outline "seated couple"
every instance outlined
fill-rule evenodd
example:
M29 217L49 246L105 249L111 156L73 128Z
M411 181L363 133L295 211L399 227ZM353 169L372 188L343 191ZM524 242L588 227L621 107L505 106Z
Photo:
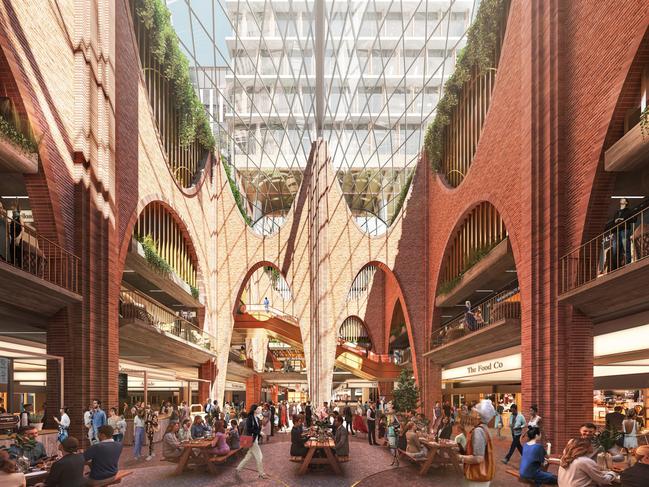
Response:
M109 425L103 425L98 430L99 442L92 445L82 453L77 453L79 446L78 440L73 437L69 437L59 444L59 450L63 456L52 465L49 476L44 482L37 485L37 487L74 487L91 486L95 487L109 485L114 481L118 471L118 464L122 449L122 443L113 440L114 428ZM88 477L84 477L84 467L87 462L91 463Z
M303 420L303 415L293 415L293 426L291 432L291 447L290 452L291 456L297 456L304 457L308 452L306 445L309 437L304 435ZM335 419L335 429L334 442L335 440L334 453L338 456L349 456L349 439L347 429L342 427L343 423L343 417L339 415Z
M165 432L163 439L163 458L167 460L176 460L183 454L183 448L180 440L177 435L180 427L178 423L170 423ZM223 421L217 420L214 427L215 435L211 442L211 448L206 450L206 452L212 454L220 456L228 454L231 450L227 442L228 436L232 435L236 435L238 440L238 432L235 434L234 432L226 433L224 427Z

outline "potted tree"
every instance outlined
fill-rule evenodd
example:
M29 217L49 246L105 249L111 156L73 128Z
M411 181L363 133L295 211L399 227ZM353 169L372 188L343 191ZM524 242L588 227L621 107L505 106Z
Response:
M32 413L29 417L29 425L34 427L39 431L41 431L43 426L43 421L44 415L40 413Z

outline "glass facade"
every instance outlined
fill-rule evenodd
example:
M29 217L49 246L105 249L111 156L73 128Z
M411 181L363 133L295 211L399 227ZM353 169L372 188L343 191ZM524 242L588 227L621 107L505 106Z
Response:
M398 214L409 185L423 140L424 130L431 120L444 82L452 73L457 53L465 44L465 36L478 2L466 0L425 2L349 1L324 1L324 72L319 80L316 72L315 1L214 1L209 8L188 0L188 11L171 3L174 23L196 72L219 68L223 74L217 87L212 77L196 77L202 98L225 108L209 112L221 114L214 128L219 132L220 151L244 200L244 209L256 230L267 235L280 227L299 189L312 142L316 139L316 84L321 83L325 107L321 135L327 143L334 170L346 201L360 227L373 236L384 233ZM200 37L210 39L208 46L198 43L200 49L213 49L224 67L207 66L195 47ZM209 9L214 16L223 15L221 31L200 18Z

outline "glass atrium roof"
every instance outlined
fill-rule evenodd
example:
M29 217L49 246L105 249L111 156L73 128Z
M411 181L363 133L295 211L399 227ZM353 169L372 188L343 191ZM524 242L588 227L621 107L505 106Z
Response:
M173 24L188 58L202 100L211 117L219 148L234 183L243 197L243 208L256 232L270 235L280 227L300 187L311 144L318 136L327 141L334 170L346 200L360 228L373 235L384 233L398 214L402 197L406 195L428 123L432 120L444 81L452 74L458 51L464 46L466 34L479 0L354 0L348 1L326 0L172 0L168 2Z

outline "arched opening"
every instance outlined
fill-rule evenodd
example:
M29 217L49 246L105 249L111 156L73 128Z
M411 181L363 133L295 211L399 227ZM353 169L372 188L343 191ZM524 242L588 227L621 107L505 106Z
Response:
M425 356L433 365L432 370L440 370L443 390L433 391L433 401L444 400L459 405L490 396L507 406L513 403L521 404L521 298L514 256L505 223L498 210L490 202L482 202L470 208L459 221L449 239L439 274L432 330Z
M201 294L201 275L195 248L184 223L167 203L153 200L142 209L133 224L125 256L119 295L119 332L120 402L146 401L159 408L165 403L180 404L183 400L188 404L200 404L215 377L216 338L203 329L205 312Z
M234 312L234 325L231 338L225 382L224 400L233 403L245 401L249 404L267 401L301 403L308 399L308 389L307 366L304 354L304 345L298 321L294 314L293 294L289 282L276 265L270 262L259 262L249 270L240 287Z

